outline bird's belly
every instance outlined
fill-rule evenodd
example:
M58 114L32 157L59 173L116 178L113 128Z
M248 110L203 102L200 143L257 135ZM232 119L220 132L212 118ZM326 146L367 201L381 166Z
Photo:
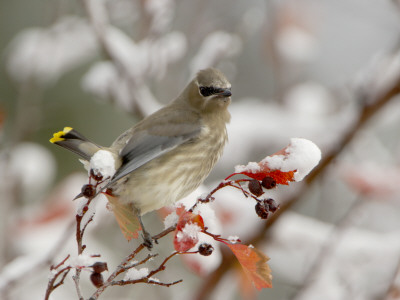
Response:
M221 154L224 143L216 143L212 144L206 143L203 145L199 144L193 145L189 144L175 149L164 155L149 162L122 179L121 182L125 181L125 185L117 186L116 192L122 203L130 203L143 214L174 203L194 191L204 180L208 175Z

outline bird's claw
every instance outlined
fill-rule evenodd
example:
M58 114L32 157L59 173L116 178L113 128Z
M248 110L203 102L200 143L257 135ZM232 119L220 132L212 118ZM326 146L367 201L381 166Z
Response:
M146 232L143 232L142 236L143 240L143 245L150 251L153 247L153 240L151 236L148 232L144 231Z

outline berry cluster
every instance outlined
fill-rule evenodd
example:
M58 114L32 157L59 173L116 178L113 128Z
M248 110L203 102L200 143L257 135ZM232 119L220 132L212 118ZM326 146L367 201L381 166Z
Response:
M107 263L103 262L97 262L91 266L93 269L93 271L90 277L90 279L94 286L98 288L102 286L104 284L104 280L102 275L101 273L107 270L108 271Z
M260 181L253 179L248 181L248 188L251 194L257 197L259 197L264 194L263 188L268 190L276 187L276 182L271 176L267 176ZM279 207L273 199L270 198L266 199L256 199L257 203L255 207L256 212L259 217L263 219L267 219L270 212L274 213Z

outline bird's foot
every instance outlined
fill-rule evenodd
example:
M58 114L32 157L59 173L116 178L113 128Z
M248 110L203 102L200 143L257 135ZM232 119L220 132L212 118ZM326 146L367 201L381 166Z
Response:
M153 240L151 236L147 231L143 231L142 235L143 241L143 245L150 251L153 247Z

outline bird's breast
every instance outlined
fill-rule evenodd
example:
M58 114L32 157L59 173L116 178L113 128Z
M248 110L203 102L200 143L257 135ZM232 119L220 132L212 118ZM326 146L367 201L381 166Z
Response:
M223 152L223 148L227 140L226 129L218 131L208 127L203 127L199 136L173 149L167 153L147 163L130 174L126 180L124 185L117 187L116 191L120 195L121 201L131 203L144 214L144 213L172 204L191 193L204 181Z

